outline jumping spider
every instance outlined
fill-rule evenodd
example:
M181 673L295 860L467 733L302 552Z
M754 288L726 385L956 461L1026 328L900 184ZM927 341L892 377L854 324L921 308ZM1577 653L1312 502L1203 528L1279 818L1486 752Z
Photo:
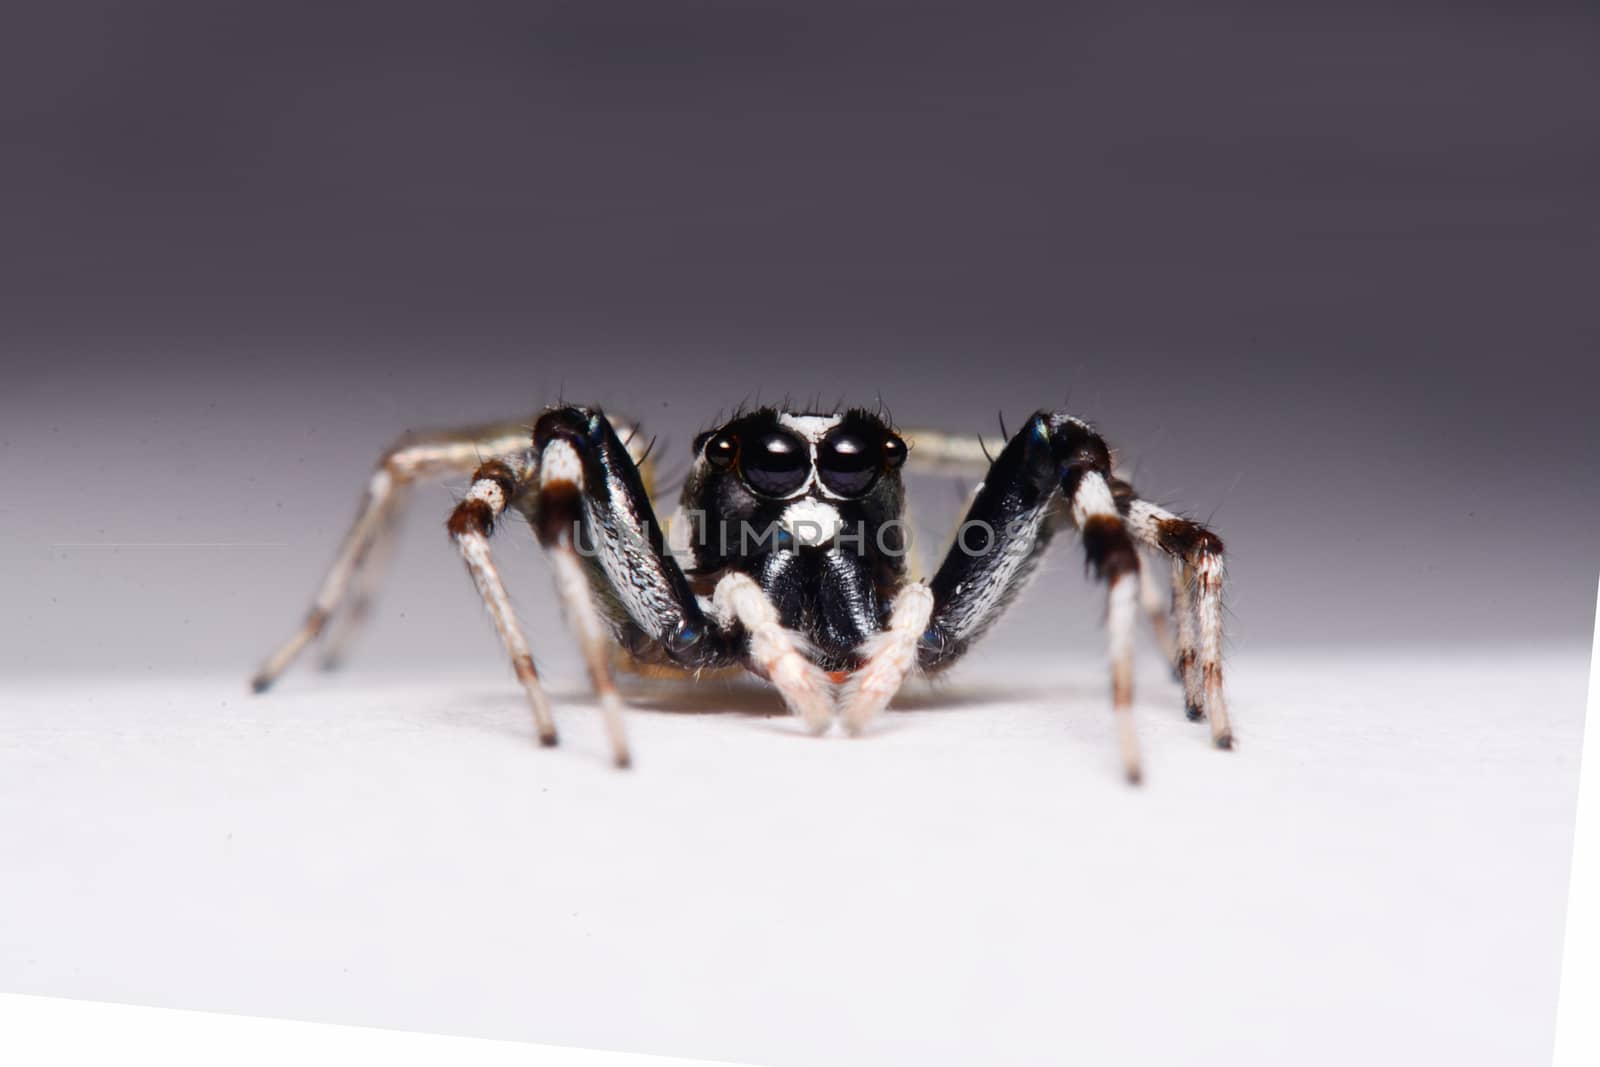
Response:
M1209 718L1216 746L1232 747L1220 664L1223 546L1215 533L1146 501L1112 473L1110 451L1089 425L1064 413L1039 411L1005 442L930 432L895 432L881 416L860 409L819 415L766 408L745 412L698 437L669 542L651 506L652 463L632 427L589 408L562 406L546 410L533 425L501 424L402 439L380 458L359 513L299 630L263 665L252 686L265 690L345 604L343 631L329 642L330 665L363 616L409 487L420 481L472 475L471 487L447 520L448 530L498 629L531 706L540 742L555 745L557 731L530 652L490 553L489 537L508 508L526 517L553 563L557 593L583 652L618 767L630 763L612 667L695 676L708 670L742 668L770 682L809 730L822 734L837 716L849 733L859 733L889 703L910 671L937 672L965 654L1021 590L1058 528L1076 529L1092 572L1107 585L1112 700L1125 773L1138 782L1141 767L1131 715L1133 636L1141 602L1183 687L1189 719ZM902 470L983 478L951 549L930 580L919 580L908 566ZM1171 603L1140 554L1170 561Z

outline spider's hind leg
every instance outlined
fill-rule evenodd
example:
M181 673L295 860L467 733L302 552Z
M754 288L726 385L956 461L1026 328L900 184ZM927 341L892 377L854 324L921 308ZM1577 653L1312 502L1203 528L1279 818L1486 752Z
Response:
M349 591L343 606L333 615L331 625L323 639L318 668L327 672L341 668L360 633L371 619L374 603L397 540L402 517L409 503L410 487L402 485L394 488L377 522L375 533L353 563Z
M1158 561L1146 554L1141 560L1140 600L1155 640L1175 678L1181 680L1182 675L1178 667L1178 647L1172 624L1175 616L1175 595L1170 581L1164 581L1160 576L1166 568L1157 565Z
M345 606L353 583L358 589L356 603L369 602L391 531L399 522L408 489L418 483L467 474L486 458L526 451L530 441L525 423L500 423L403 438L382 454L370 477L362 502L300 626L267 659L251 680L252 689L260 693L272 685L308 645L324 633L330 621ZM357 609L343 625L335 651L347 641L361 621Z

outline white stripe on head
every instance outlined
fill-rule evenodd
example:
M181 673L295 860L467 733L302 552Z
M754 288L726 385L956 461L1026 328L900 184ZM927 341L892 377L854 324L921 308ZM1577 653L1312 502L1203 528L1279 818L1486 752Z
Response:
M837 537L842 526L842 518L837 508L826 502L810 497L805 497L794 502L785 509L779 521L780 526L792 536L801 546L814 547L830 543Z
M781 425L792 430L813 444L817 443L828 431L840 424L842 417L838 415L796 415L785 412L780 414L778 420Z

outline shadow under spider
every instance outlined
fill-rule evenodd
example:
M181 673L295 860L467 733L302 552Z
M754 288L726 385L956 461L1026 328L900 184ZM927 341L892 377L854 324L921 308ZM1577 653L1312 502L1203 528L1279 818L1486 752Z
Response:
M789 712L777 690L757 680L719 680L699 683L644 680L618 685L630 710L671 714L734 714L765 718L788 716ZM1017 686L988 683L941 683L909 685L892 700L887 712L953 710L1006 702L1069 698L1075 699L1090 692L1087 687L1068 685Z
M719 678L702 681L640 678L621 675L616 680L628 714L655 713L670 715L729 715L763 719L786 717L790 714L777 690L755 678ZM890 715L900 712L938 712L977 709L987 705L1019 702L1065 704L1096 701L1103 696L1104 686L1096 680L1066 678L1014 684L983 679L964 680L913 680L897 695L886 710ZM597 701L586 687L551 689L548 693L554 707L593 708ZM516 699L515 691L479 691L458 701L479 706L503 706Z

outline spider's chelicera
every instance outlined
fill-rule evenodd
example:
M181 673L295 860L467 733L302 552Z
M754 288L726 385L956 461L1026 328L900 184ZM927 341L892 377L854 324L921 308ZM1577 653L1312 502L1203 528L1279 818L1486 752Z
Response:
M694 459L670 522L663 528L652 503L653 464L633 426L592 409L563 406L546 410L533 426L501 424L403 439L381 457L361 509L302 626L256 675L253 687L263 691L337 614L345 625L331 637L326 662L332 664L364 616L408 488L419 480L475 474L447 526L508 650L531 705L541 742L555 744L555 724L526 642L490 553L489 538L508 509L526 517L552 562L558 595L583 652L619 766L630 762L611 668L686 675L740 667L768 680L809 729L821 734L838 718L849 733L861 733L913 671L936 672L956 661L987 631L1026 583L1056 531L1075 530L1092 572L1107 586L1112 695L1125 773L1137 782L1141 768L1130 715L1134 635L1141 602L1183 687L1190 719L1209 718L1216 745L1232 746L1220 666L1223 545L1209 529L1138 498L1128 483L1112 474L1110 449L1088 424L1061 412L1037 412L1008 440L896 430L873 411L802 413L766 408L745 412L694 439ZM902 474L908 471L982 479L943 561L926 581L915 573Z

